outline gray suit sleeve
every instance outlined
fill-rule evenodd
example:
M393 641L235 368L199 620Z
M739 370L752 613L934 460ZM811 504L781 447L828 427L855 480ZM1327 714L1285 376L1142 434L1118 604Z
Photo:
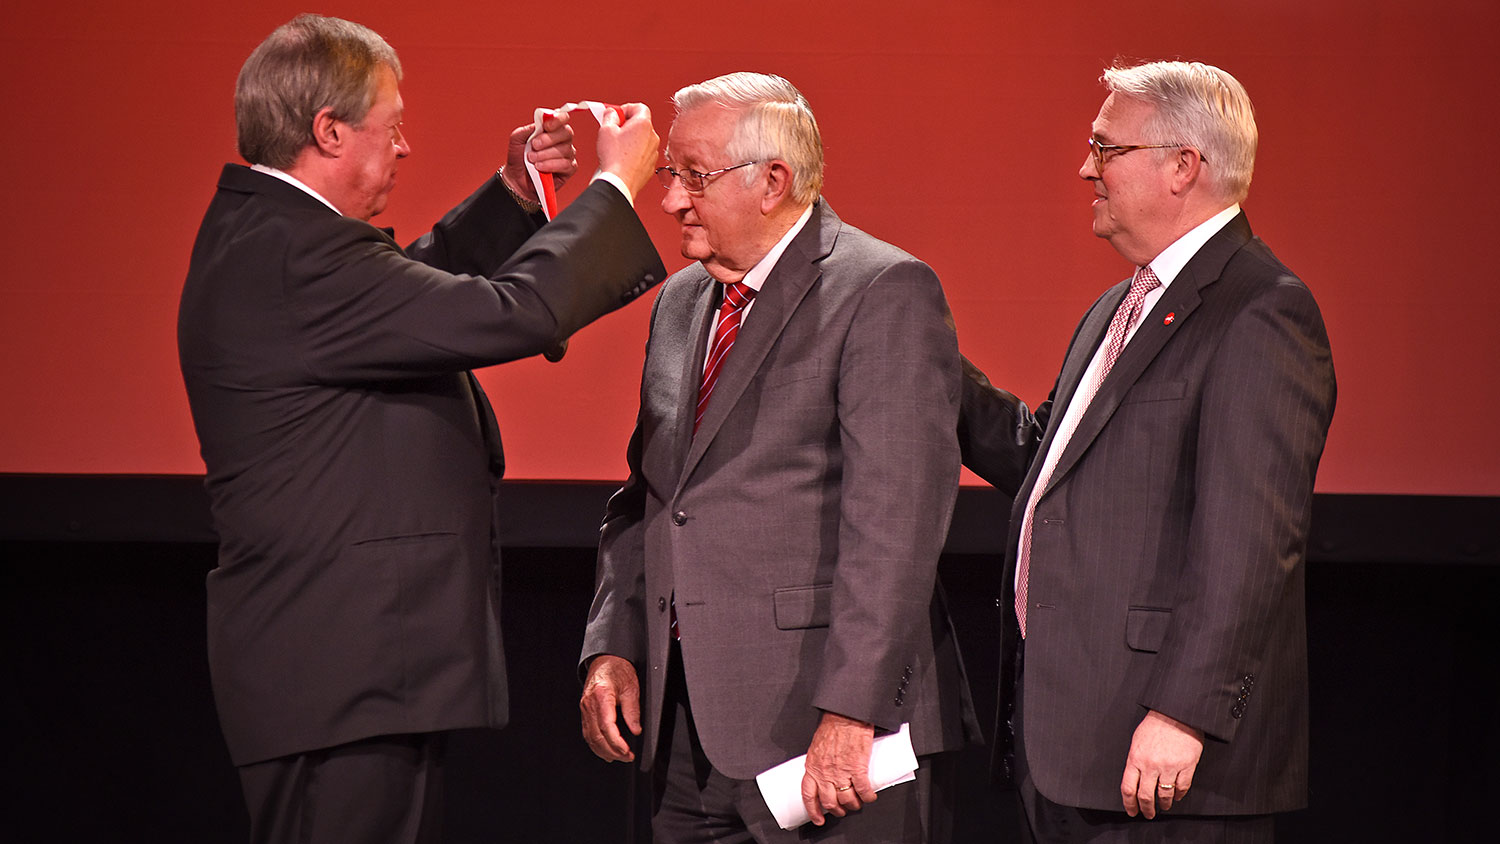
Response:
M601 529L596 567L595 592L588 616L578 670L581 678L586 672L588 664L596 655L611 654L626 659L638 667L646 662L648 645L646 641L644 531L646 487L641 470L643 436L639 411L637 423L628 444L626 455L629 475L624 485L609 499ZM654 329L661 301L659 296L652 306L651 324Z
M841 354L837 401L843 465L838 557L833 588L831 621L813 704L819 708L895 730L903 722L902 685L912 673L925 636L939 556L951 518L960 469L956 432L961 386L956 339L947 319L948 308L937 278L930 268L911 258L884 269L864 290Z

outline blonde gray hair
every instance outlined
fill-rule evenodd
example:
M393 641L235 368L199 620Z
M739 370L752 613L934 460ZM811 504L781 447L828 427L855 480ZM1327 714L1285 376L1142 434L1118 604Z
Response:
M1154 105L1154 113L1145 128L1149 135L1141 143L1180 143L1197 148L1207 161L1206 174L1223 198L1238 202L1246 198L1251 182L1258 139L1253 107L1244 87L1230 74L1214 66L1197 62L1159 61L1129 67L1117 66L1107 69L1101 79L1110 92Z
M324 107L331 108L333 117L359 127L375 100L377 68L387 65L400 80L402 71L396 53L378 34L359 24L336 18L304 13L275 30L253 51L241 69L236 86L235 101L238 147L241 156L251 163L286 169L292 166L301 150L313 142L313 117Z
M738 110L742 113L725 151L734 164L749 161L763 162L775 159L784 160L793 174L791 198L799 204L812 204L821 194L824 175L824 157L820 133L808 100L789 82L779 76L739 71L680 89L671 99L678 114L709 105ZM746 185L754 179L756 171L752 168L745 173Z

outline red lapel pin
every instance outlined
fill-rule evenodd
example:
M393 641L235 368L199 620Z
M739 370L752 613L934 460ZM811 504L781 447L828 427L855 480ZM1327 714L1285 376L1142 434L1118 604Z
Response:
M1165 325L1170 326L1175 319L1175 312L1169 312L1165 317L1163 323Z

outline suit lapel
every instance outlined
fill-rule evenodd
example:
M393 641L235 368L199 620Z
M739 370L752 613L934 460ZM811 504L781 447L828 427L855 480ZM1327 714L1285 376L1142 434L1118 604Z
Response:
M713 317L722 300L722 287L699 266L694 268L699 275L694 281L690 326L682 336L689 346L679 351L681 366L677 382L681 386L675 401L672 456L677 460L685 462L693 439L693 423L696 413L697 398L702 379L709 334L713 324ZM680 479L686 475L680 462L670 476Z
M1201 292L1220 278L1229 258L1250 240L1251 233L1243 211L1205 243L1183 269L1142 321L1085 413L1053 472L1048 488L1052 488L1067 474L1098 435L1136 382L1169 341L1202 302ZM1113 307L1104 315L1106 322L1113 317ZM1169 324L1164 316L1168 314L1174 315Z
M685 414L687 431L691 441L679 486L684 483L702 457L708 446L723 427L798 306L821 276L818 263L832 251L841 223L825 201L819 200L808 222L787 247L762 286L733 346L725 361L696 437L690 432L695 411L697 382L693 382L694 406ZM700 378L703 354L701 347L697 356ZM708 340L705 328L700 347L706 346Z
M1059 382L1054 417L1060 420L1074 399L1091 360L1104 338L1114 314L1127 292L1129 284L1128 279L1108 292L1088 315L1078 333L1078 342L1074 343L1064 364ZM1049 426L1048 435L1054 434L1058 426Z
M1113 314L1128 289L1128 280L1101 297L1086 315L1071 344L1055 387L1051 420L1046 429L1038 452L1039 458L1050 450L1060 427L1060 423L1073 399L1090 360L1103 338ZM1012 550L1016 547L1015 540L1028 499L1038 479L1043 463L1042 459L1034 459L1031 464L1026 477L1013 502L1013 516L1011 520L1012 539L1007 546Z

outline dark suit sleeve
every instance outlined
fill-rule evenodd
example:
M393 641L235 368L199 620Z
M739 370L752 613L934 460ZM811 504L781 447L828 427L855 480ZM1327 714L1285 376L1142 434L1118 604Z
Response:
M1247 679L1259 673L1273 629L1281 622L1291 578L1299 576L1305 553L1314 477L1334 408L1335 386L1330 349L1319 311L1307 288L1286 275L1247 302L1228 328L1206 375L1198 433L1193 512L1171 625L1140 703L1225 740L1232 740L1239 722L1236 704ZM1254 705L1253 684L1239 709Z
M993 385L982 371L965 357L962 361L963 372L962 397L958 428L958 436L963 465L1009 497L1014 497L1023 482L1032 459L1041 440L1043 427L1024 402L1014 395ZM1038 413L1050 411L1051 398Z
M895 730L904 721L900 688L913 671L934 588L938 558L947 533L957 489L959 462L956 432L961 376L955 336L947 321L947 305L936 275L925 265L909 258L882 271L863 292L842 349L837 396L840 444L843 456L838 556L832 599L832 616L813 704L819 708Z
M496 175L449 212L427 233L406 247L406 253L412 259L452 274L490 276L546 223L542 215L529 215L519 207Z
M626 455L629 475L624 485L609 499L601 528L596 568L595 593L589 612L579 667L581 677L593 657L605 654L620 656L639 666L646 662L648 645L646 641L644 531L646 488L641 472L642 428L639 412L637 423L628 444ZM653 332L661 301L659 296L652 306ZM645 377L642 381L642 408L645 404Z
M626 199L608 183L591 186L559 216L528 239L487 276L456 275L405 256L382 232L358 221L337 218L327 222L327 236L299 237L286 258L290 317L299 322L300 356L309 379L315 383L352 383L456 371L526 357L549 349L594 319L630 301L663 277L664 271L646 232ZM482 258L460 249L455 240L483 237L469 217L479 213L472 205L420 252L426 257L471 264Z

